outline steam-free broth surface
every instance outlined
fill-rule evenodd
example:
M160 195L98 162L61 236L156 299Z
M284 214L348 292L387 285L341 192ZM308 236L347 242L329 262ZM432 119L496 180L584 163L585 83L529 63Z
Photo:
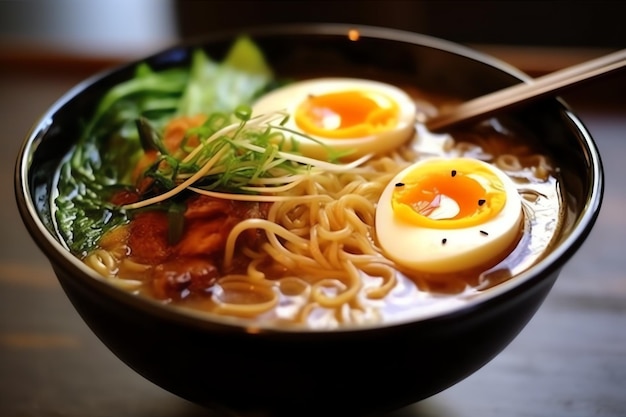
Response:
M86 153L80 147L67 157L59 170L56 215L59 231L72 251L111 283L142 296L170 304L255 322L326 328L362 323L391 322L451 309L532 266L546 254L559 230L563 205L557 167L531 134L515 124L495 119L471 129L443 135L427 132L420 120L452 102L453 98L434 96L412 85L393 85L410 99L411 124L398 129L399 111L408 105L383 104L368 94L372 84L352 81L347 87L315 88L315 80L305 80L320 102L356 99L364 112L356 122L359 137L351 133L352 146L367 146L367 152L355 155L333 132L340 128L345 106L308 110L309 114L321 114L314 139L297 123L284 128L284 120L292 120L302 101L275 103L255 113L254 103L275 92L268 67L240 70L245 93L227 105L190 101L187 87L194 81L173 71L171 82L180 84L180 95L163 92L146 109L131 96L118 98L114 105L95 116L83 141L107 142L114 145L98 145L101 151L82 160ZM436 160L458 162L458 169L446 167L450 182L465 178L477 187L476 207L467 214L463 197L440 191L438 182L426 192L432 199L407 204L418 220L401 227L398 240L423 242L423 236L433 236L433 251L423 250L418 255L428 257L441 252L443 266L413 267L382 246L379 237L387 225L378 221L381 205L387 204L384 189L410 186L393 178L416 163ZM519 204L506 210L512 213L504 240L485 246L504 230L494 222L501 215L500 200ZM457 251L480 249L488 257L476 264L464 264L474 253L461 258L452 253L459 239L467 240ZM483 175L462 167L475 160L487 163ZM406 135L391 149L381 148L392 136L390 132ZM101 207L86 204L85 188L100 199ZM99 220L82 226L76 209ZM466 238L467 226L454 226L460 221L473 224L477 232ZM79 239L81 226L98 232ZM398 224L396 205L390 212L390 224ZM316 146L300 146L292 137ZM113 116L132 115L121 122ZM504 189L510 180L514 191ZM423 221L436 227L421 227Z

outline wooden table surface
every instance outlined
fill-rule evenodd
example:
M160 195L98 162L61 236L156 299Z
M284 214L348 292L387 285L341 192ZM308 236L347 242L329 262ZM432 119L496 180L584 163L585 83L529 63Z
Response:
M594 136L603 157L607 182L602 212L588 240L566 267L540 310L524 330L499 356L473 375L446 391L386 416L391 417L445 416L449 417L626 416L626 190L626 75L583 87L565 96ZM13 169L19 146L34 122L59 96L88 75L91 69L65 70L41 62L14 66L0 65L0 138L4 147L0 153L0 221L2 233L0 256L0 417L213 417L221 414L194 405L167 392L140 377L110 353L83 323L63 293L46 259L31 240L22 224L13 197Z

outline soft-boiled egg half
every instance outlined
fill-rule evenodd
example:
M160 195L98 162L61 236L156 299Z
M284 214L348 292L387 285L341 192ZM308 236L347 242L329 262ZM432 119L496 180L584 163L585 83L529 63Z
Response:
M346 157L354 159L370 153L380 154L392 150L407 141L414 133L416 113L416 105L409 95L399 88L382 82L352 78L316 78L292 83L275 90L259 98L253 105L253 116L283 110L290 115L284 127L303 134L315 140L299 135L292 135L299 152L306 156L318 159L326 159L329 155L329 148L337 151L350 153Z
M520 237L523 216L520 196L513 181L499 169L485 162L468 158L431 158L415 163L396 175L383 191L377 206L375 225L380 247L388 257L400 265L413 270L436 274L449 273L475 268L502 258L505 251L510 249Z

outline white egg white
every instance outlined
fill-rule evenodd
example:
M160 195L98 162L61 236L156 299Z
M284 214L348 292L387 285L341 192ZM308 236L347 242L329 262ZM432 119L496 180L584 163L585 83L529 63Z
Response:
M290 116L284 127L296 131L301 132L293 116L297 107L311 95L318 95L351 90L369 91L382 93L396 102L400 111L397 124L393 129L383 132L363 137L345 138L329 138L308 134L324 145L315 142L295 134L292 139L298 142L298 150L306 156L318 159L325 159L329 156L327 146L338 151L350 151L348 159L355 159L371 153L381 154L392 150L413 137L415 129L416 105L409 95L401 89L392 85L376 81L354 78L317 78L292 83L272 91L258 99L253 105L253 115L257 116L275 111L286 111Z
M425 163L432 163L435 157L415 163L401 172L390 181L380 197L376 212L375 227L379 244L386 256L401 265L412 270L436 274L449 273L471 269L487 264L513 245L519 239L522 216L521 198L513 181L502 171L487 163L478 161L496 175L502 181L506 194L506 202L502 210L495 216L479 225L452 229L442 229L417 226L395 216L391 201L396 183L401 182L408 172Z

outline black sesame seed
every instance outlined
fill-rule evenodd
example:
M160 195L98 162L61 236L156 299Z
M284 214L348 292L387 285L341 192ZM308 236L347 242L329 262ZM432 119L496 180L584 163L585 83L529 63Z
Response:
M452 170L451 172L451 176L454 177L456 176L457 172L456 170Z
M447 240L446 238L443 238L441 242L442 244L446 244Z
M399 182L394 185L397 187L403 187L405 184L401 182Z
M480 233L483 235L487 236L488 234L489 233L483 230L480 230Z
M481 206L487 201L483 199L479 199L478 201L478 205Z

